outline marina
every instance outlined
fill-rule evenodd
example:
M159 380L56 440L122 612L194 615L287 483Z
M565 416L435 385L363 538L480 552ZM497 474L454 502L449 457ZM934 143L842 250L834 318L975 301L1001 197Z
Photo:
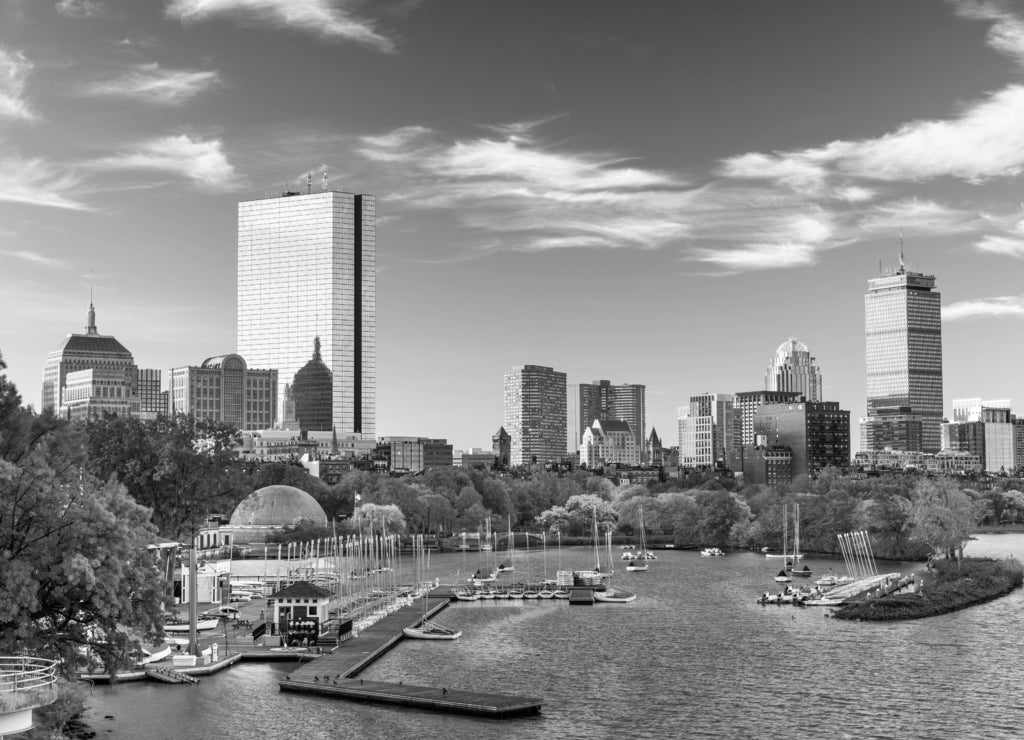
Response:
M282 690L281 682L311 662L279 651L280 660L246 659L189 687L144 682L88 688L89 725L112 740L135 740L143 727L149 740L179 740L181 736L238 738L307 736L349 739L438 735L453 740L473 740L498 733L508 737L674 737L684 725L692 738L762 737L765 727L792 726L794 702L799 701L801 716L824 716L856 737L1013 737L1012 718L1005 715L1005 694L995 688L1024 679L1024 670L998 656L1016 642L1024 609L1024 591L954 614L909 623L859 623L823 618L828 609L767 608L754 603L779 568L757 552L730 552L723 558L701 558L698 551L659 551L658 566L645 574L621 578L638 594L636 602L581 610L560 599L452 601L438 616L464 636L448 644L404 639L359 672L355 680L450 690L475 689L538 697L544 702L541 714L500 718L346 700L319 693ZM971 542L967 554L1024 557L1024 535ZM458 552L431 556L432 571L445 582L455 583L466 570ZM515 574L525 582L541 575L542 555L517 553ZM590 549L578 546L564 549L565 567L576 568L590 563ZM843 562L808 554L805 559L817 573L841 573ZM921 563L886 562L882 570L907 574L924 567ZM956 702L930 702L933 694L957 694ZM736 712L736 706L756 707L756 711Z

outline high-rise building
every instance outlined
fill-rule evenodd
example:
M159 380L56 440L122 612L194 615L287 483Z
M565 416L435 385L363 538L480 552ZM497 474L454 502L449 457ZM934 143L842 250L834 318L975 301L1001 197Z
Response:
M689 406L680 408L678 417L679 439L679 465L685 467L723 466L727 464L738 443L739 423L732 394L714 394L708 393L691 397Z
M308 362L310 342L320 336L322 361L332 374L330 419L339 434L361 433L365 438L374 438L376 389L375 196L327 191L304 194L285 192L281 196L239 203L238 212L238 288L237 343L239 353L255 366L277 369L277 419L284 421L285 385L291 385L297 372Z
M245 360L236 353L207 359L200 365L175 368L169 371L169 405L172 414L190 414L196 418L228 423L243 431L270 429L274 424L277 405L278 376L276 370L249 369Z
M526 365L513 367L513 371L504 375L504 428L510 436L510 466L516 466L560 460L566 455L565 445L567 437L566 398L566 374L545 366Z
M793 337L780 344L765 373L765 391L792 391L804 396L807 401L822 401L822 377L821 372L807 346Z
M628 421L618 420L606 420L596 419L584 433L580 448L580 464L593 468L603 465L615 465L636 466L640 464L640 452L636 443L635 434Z
M943 417L941 316L941 295L935 289L935 276L906 270L901 250L900 266L891 274L869 280L865 297L867 392L867 416L861 422L861 447L865 450L878 450L887 447L911 451L938 452L941 445L941 425Z
M572 427L576 445L573 451L578 450L584 433L597 419L606 420L619 420L628 422L634 434L637 449L643 459L646 450L645 385L631 384L612 385L609 380L596 380L591 383L574 384L569 386L569 392L575 397L569 399L570 414L575 410L575 416L570 415L569 423Z
M96 374L89 378L77 377L73 405L81 406L88 397L81 396L87 390L95 387L100 394L99 399L111 399L110 393L115 386L128 398L135 397L134 410L138 409L137 387L138 379L138 369L130 352L113 336L98 334L95 310L91 300L87 318L86 334L69 334L60 347L49 354L43 369L43 380L41 410L59 414L68 374L86 370L96 370ZM116 379L116 385L110 385Z
M168 414L168 393L162 390L162 372L158 369L147 369L139 368L138 375L139 414L142 419L152 420L161 415Z

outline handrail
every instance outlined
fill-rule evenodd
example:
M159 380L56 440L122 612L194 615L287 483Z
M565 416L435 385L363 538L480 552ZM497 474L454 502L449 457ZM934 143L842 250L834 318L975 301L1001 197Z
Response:
M44 689L56 683L58 662L53 660L28 656L0 656L0 693L11 693Z

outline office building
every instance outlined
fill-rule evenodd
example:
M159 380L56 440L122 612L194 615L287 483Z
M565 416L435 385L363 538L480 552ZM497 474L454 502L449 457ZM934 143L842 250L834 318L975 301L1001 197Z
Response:
M278 375L276 370L249 369L245 360L236 353L206 359L201 365L175 368L169 371L169 401L171 414L189 414L199 419L228 423L243 431L270 429L274 424L277 406Z
M357 433L374 438L376 386L375 196L327 191L302 194L287 191L280 196L245 202L238 205L238 284L237 351L256 367L277 369L276 418L284 422L285 386L293 386L296 373L308 362L313 338L320 337L322 361L333 377L330 404L331 426L341 434Z
M87 401L81 396L87 388L96 388L100 394L115 392L114 388L120 389L124 399L135 397L134 409L138 408L137 388L138 370L131 352L113 336L102 335L97 331L95 307L91 301L87 316L86 332L82 334L69 334L60 347L49 354L44 365L41 410L63 415L60 411L68 375L79 371L92 370L98 371L91 377L79 376L76 380L74 393L68 400L77 408ZM111 400L110 395L99 395L97 399Z
M567 423L566 408L566 374L545 366L525 365L514 367L511 372L504 375L503 427L510 437L510 466L516 466L560 460L566 456Z
M59 411L59 417L73 421L81 421L109 414L120 416L139 416L139 400L135 387L136 377L130 370L108 368L104 369L88 369L67 373Z
M1019 454L1021 426L1011 411L1009 400L981 402L978 398L953 400L954 418L960 420L941 424L942 449L969 453L977 456L984 471L992 474L1009 473L1019 466L1022 459Z
M435 439L416 437L407 437L389 436L380 439L375 450L374 457L375 468L381 472L394 473L416 473L432 468L453 466L453 446L444 439Z
M138 371L138 381L137 385L139 401L139 415L141 419L150 420L168 413L168 393L162 390L162 372L158 369L140 369Z
M633 431L636 445L642 457L645 457L646 441L646 402L645 395L647 386L635 384L623 384L613 385L609 380L596 380L591 383L574 384L569 386L569 415L568 422L573 429L572 436L576 443L569 451L578 451L584 433L597 419L608 420L618 420L627 422Z
M755 444L754 424L753 422L755 414L760 407L769 404L789 403L798 401L802 394L798 391L779 391L760 390L741 392L734 394L734 407L739 418L740 428L740 443L745 446Z
M691 468L706 467L724 467L738 444L739 418L736 413L733 395L707 393L691 397L689 407L680 407L678 419L679 445L679 466Z
M834 466L844 470L850 466L850 411L840 409L837 402L800 402L764 405L757 411L754 421L756 437L763 437L763 446L767 448L788 447L792 453L792 473L794 477L803 474L813 476L826 467Z
M821 372L807 346L793 337L791 338L779 345L766 371L764 387L766 391L790 391L802 396L808 401L822 401L822 377Z
M890 274L869 280L865 303L867 385L867 415L861 422L861 449L878 450L887 447L911 451L937 452L942 444L940 428L943 418L941 317L941 295L935 289L935 277L906 269L901 251L899 268Z

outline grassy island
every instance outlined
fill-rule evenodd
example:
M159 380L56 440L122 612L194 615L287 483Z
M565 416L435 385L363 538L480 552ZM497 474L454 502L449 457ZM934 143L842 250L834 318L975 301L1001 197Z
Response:
M915 593L903 593L846 605L834 613L835 618L878 621L922 618L948 613L992 600L1021 586L1024 581L1024 566L1015 559L996 560L984 558L965 558L959 563L955 560L935 561L930 570L919 574L918 581L924 585Z

